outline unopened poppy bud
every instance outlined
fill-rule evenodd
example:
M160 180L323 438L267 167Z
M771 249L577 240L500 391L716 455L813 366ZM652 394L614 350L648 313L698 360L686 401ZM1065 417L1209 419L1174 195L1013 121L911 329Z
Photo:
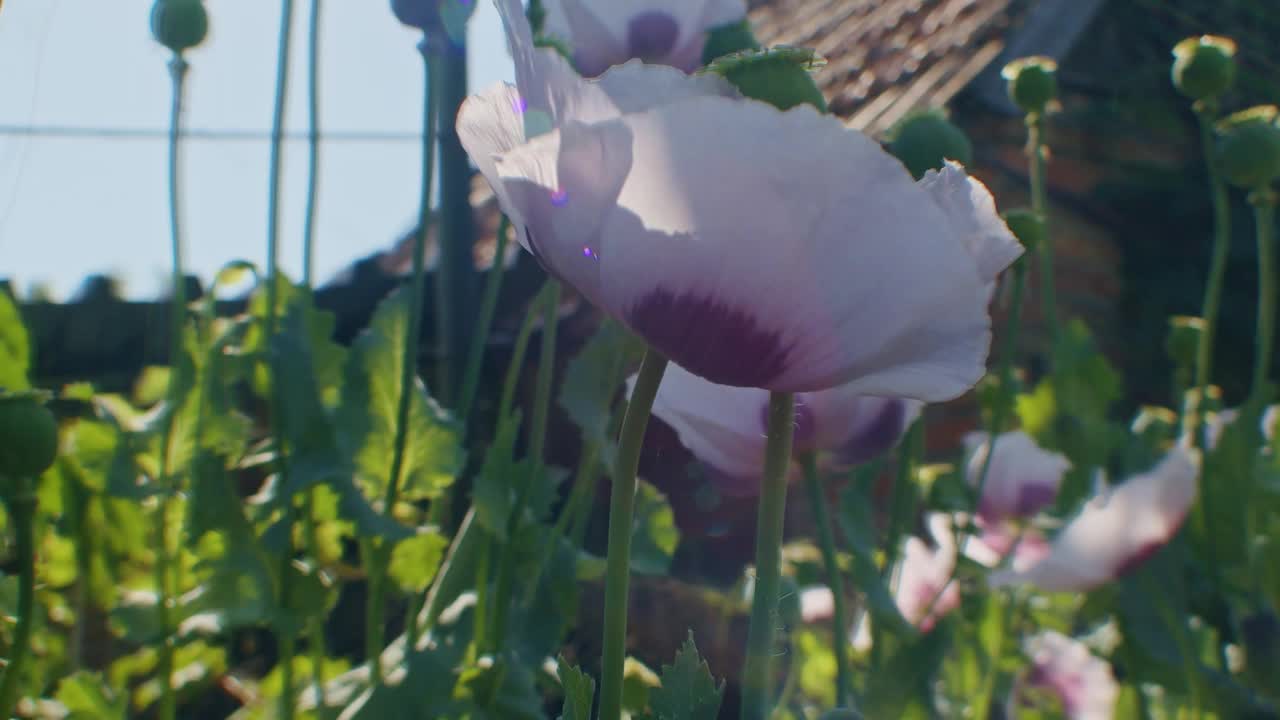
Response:
M1227 181L1242 188L1257 189L1265 187L1280 176L1280 126L1277 122L1278 109L1271 104L1248 109L1229 116L1218 123L1217 163Z
M709 64L716 59L726 55L742 51L759 49L759 44L748 21L743 20L713 29L708 33L702 56L703 65Z
M1033 56L1014 60L1003 67L1001 75L1007 81L1009 97L1026 113L1043 114L1049 103L1057 97L1056 63L1053 59L1041 56Z
M972 163L972 144L964 132L939 111L933 110L909 116L898 125L889 144L890 151L903 163L916 179L921 178L929 169L941 169L948 159L967 166Z
M810 72L824 63L813 51L805 48L776 47L765 50L747 50L721 57L707 66L707 71L723 76L745 96L766 102L783 111L806 102L824 113L828 107Z
M1194 100L1202 100L1219 97L1233 85L1236 72L1234 57L1236 50L1236 43L1228 38L1205 35L1183 39L1174 47L1173 54L1175 58L1172 68L1172 81L1180 93Z
M35 393L16 393L12 394L0 394L0 476L11 479L38 476L53 464L57 451L58 438L56 421L53 415L45 406L40 396Z
M1169 319L1169 332L1166 338L1165 349L1170 360L1178 367L1190 367L1195 365L1200 343L1205 330L1205 325L1202 318L1191 316L1174 316Z
M181 52L198 45L205 39L208 29L208 15L201 0L157 0L151 11L150 21L153 37L161 44L175 52Z
M1002 217L1008 227L1023 246L1033 251L1042 245L1046 237L1046 229L1044 219L1040 214L1029 208L1015 208L1005 212Z

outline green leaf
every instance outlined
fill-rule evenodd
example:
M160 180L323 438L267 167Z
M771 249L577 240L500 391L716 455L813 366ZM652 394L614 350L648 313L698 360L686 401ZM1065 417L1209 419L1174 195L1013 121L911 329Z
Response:
M355 458L357 481L367 497L383 497L390 479L390 463L394 453L406 337L411 314L412 294L407 286L393 293L379 305L368 328L356 339L346 366L340 407L337 416L340 439L349 455ZM399 495L407 501L436 498L452 483L463 462L463 453L458 440L459 426L431 397L415 373L411 394L403 465L398 479Z
M22 390L30 387L27 376L30 365L30 347L28 334L16 305L8 294L0 291L0 387L12 390Z
M472 487L472 499L477 523L499 540L506 540L508 523L514 503L514 488L533 472L533 465L528 461L515 462L514 457L514 447L520 424L520 416L518 411L511 416L500 421L493 441L486 452L484 461Z
M116 692L107 686L100 674L82 671L63 678L59 683L54 697L69 711L66 720L124 720L127 716L127 696Z
M723 683L717 685L706 663L699 656L691 633L677 654L673 665L663 665L661 676L661 686L650 693L650 701L656 720L717 720L724 687Z
M613 407L621 389L625 373L639 362L644 350L644 343L619 324L607 319L568 366L558 399L559 404L581 431L584 442L595 442L602 449L606 466L611 466L616 442L610 431Z
M594 679L576 667L570 665L561 657L559 663L559 675L564 693L564 705L558 720L591 720L591 713L595 690L595 684Z
M277 279L277 300L276 313L277 321L291 312L301 312L301 333L313 358L312 373L325 404L336 402L341 384L346 350L332 341L336 319L332 313L315 309L311 292L280 275ZM266 359L270 348L265 333L265 325L267 297L265 280L250 300L250 315L258 320L246 331L243 352L251 357ZM270 397L270 378L265 364L258 364L252 378L253 389L261 397Z
M674 514L665 496L652 485L644 481L638 481L635 502L631 566L634 573L662 575L667 573L675 550L679 542L679 531L675 525Z
M244 514L243 505L230 478L222 458L207 451L201 451L196 457L190 468L190 500L187 504L187 529L191 538L197 540L207 533L221 530L239 534L252 534L252 528Z
M425 589L434 577L438 569L449 540L434 530L429 530L399 542L392 551L388 572L403 591L416 592Z

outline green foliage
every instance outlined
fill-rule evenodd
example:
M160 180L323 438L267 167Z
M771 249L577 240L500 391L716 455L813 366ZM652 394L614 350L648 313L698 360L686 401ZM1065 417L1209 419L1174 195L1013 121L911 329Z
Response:
M591 677L577 668L567 664L562 657L559 661L559 675L564 692L564 707L558 720L591 720L591 713L595 690L595 682Z
M10 296L4 292L0 292L0 388L6 388L10 390L22 390L29 387L27 375L30 366L31 350L27 332L17 307Z
M691 631L671 665L664 665L660 677L661 685L650 692L649 703L653 711L652 720L713 720L717 719L724 688L723 683L717 684L706 663L699 655Z
M409 321L412 294L407 287L392 294L380 304L369 326L354 343L346 364L340 405L335 418L343 451L354 459L357 481L365 495L372 498L385 496L388 482L396 482L401 499L412 501L436 498L449 486L460 469L463 455L458 442L458 427L451 417L431 399L421 381L415 376L410 403L403 464L399 478L390 478L389 463L394 451L404 358L403 347Z
M631 565L633 572L644 574L666 574L679 541L679 531L675 525L674 514L664 495L647 482L638 481L634 513L635 525L632 534L632 546Z
M643 343L633 334L614 321L606 320L569 364L558 397L558 402L581 432L583 441L601 447L606 467L612 467L616 453L616 443L611 422L619 390L626 373L638 364L644 349Z

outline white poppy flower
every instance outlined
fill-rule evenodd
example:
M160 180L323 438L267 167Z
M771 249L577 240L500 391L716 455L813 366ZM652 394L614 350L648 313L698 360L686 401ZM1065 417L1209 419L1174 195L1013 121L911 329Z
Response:
M926 520L935 545L931 546L916 536L909 537L905 542L894 588L895 602L904 619L924 633L931 631L942 617L960 605L961 597L959 586L952 577L957 561L957 549L951 518L944 513L933 513ZM861 652L871 647L870 618L865 614L853 634L852 644Z
M1071 467L1070 461L1063 455L1040 448L1030 436L1021 431L1001 433L996 438L978 508L979 517L990 523L1013 517L1023 518L1033 516L1055 500L1064 475ZM981 480L983 467L992 448L989 433L975 432L964 438L969 457L966 467L966 478L971 487L977 488Z
M1045 631L1028 639L1023 646L1033 665L1015 687L1012 701L1016 709L1027 689L1039 689L1047 691L1058 699L1066 720L1111 720L1120 692L1119 686L1111 671L1110 664L1092 654L1083 643L1054 631Z
M612 66L636 59L649 63L673 66L685 72L691 72L700 67L707 34L710 30L745 19L746 9L743 0L543 0L546 13L544 33L563 42L571 49L575 64L584 76L597 76Z
M1150 472L1139 475L1092 498L1074 518L1053 538L1047 554L1039 561L1027 567L994 572L987 581L993 587L1029 582L1046 591L1084 591L1111 581L1142 562L1169 541L1177 531L1196 498L1199 459L1197 454L1184 448L1175 448Z
M769 392L761 389L726 386L709 382L675 365L665 373L654 402L653 413L675 430L682 444L713 469L711 476L721 491L734 496L751 496L759 492L766 441ZM893 447L924 406L919 401L857 395L840 386L832 389L796 395L793 446L795 459L808 452L817 453L821 467L828 469L844 468L866 461ZM792 477L799 476L798 464L792 463ZM628 393L634 385L635 376L628 380Z
M712 94L730 92L712 78L691 78L671 69L632 63L609 71L596 82L578 79L553 52L534 50L516 0L502 3L521 90L500 86L465 102L457 124L462 143L492 186L524 245L552 273L644 338L650 346L695 374L721 384L798 393L847 384L849 393L940 401L965 393L983 375L990 341L989 294L997 273L1022 254L1020 246L989 204L973 202L989 193L954 163L915 184L903 166L872 140L806 105L784 112L762 103ZM955 203L951 190L962 185L969 190L969 202Z

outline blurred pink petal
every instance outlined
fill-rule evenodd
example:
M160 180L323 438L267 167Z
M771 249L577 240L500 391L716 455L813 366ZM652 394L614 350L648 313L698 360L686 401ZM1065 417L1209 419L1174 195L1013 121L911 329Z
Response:
M1196 497L1199 459L1192 451L1176 447L1149 473L1136 476L1087 502L1077 516L1068 523L1051 542L1049 552L1042 560L1027 568L997 571L987 580L992 587L1014 584L1029 583L1047 591L1084 591L1109 582L1140 563L1168 542L1179 528Z
M1040 688L1048 691L1059 700L1066 720L1111 720L1120 692L1109 663L1091 654L1084 644L1054 631L1045 631L1025 641L1025 651L1033 664L1014 691L1014 702L1018 701L1019 690L1025 688Z
M981 531L979 535L970 539L963 549L966 557L990 568L994 568L1004 563L1013 554L1011 566L1014 570L1022 570L1030 567L1044 558L1049 554L1050 546L1040 531L1030 527L1020 530L1006 523L988 523L979 518L976 521Z
M936 545L932 547L917 537L909 537L905 544L895 594L896 603L904 618L924 632L929 632L942 616L959 606L961 600L959 586L951 578L955 568L957 550L949 518L941 514L932 514L929 519L929 528Z
M1065 456L1040 448L1030 436L1021 431L1005 432L996 437L990 462L978 509L979 516L985 521L994 522L1010 517L1023 518L1032 516L1055 501L1062 478L1072 465ZM964 439L969 455L966 471L967 482L973 487L978 487L984 465L992 446L989 434L977 431Z
M715 470L711 476L720 490L734 496L752 496L759 491L767 429L766 414L770 394L766 390L713 384L678 366L671 366L665 375L654 403L653 413L675 430L683 445ZM805 452L816 452L824 469L841 469L870 459L896 445L908 425L917 418L923 405L919 401L855 395L841 387L797 395L795 399L795 436L792 450L797 458ZM634 383L634 377L628 381L628 392ZM793 467L792 474L798 476L798 467Z
M746 18L746 6L741 0L543 0L547 12L544 33L563 42L571 49L575 64L583 76L597 76L612 66L636 59L649 63L673 66L685 72L691 72L699 68L708 31Z
M801 615L803 622L808 623L824 622L832 618L834 611L834 595L831 589L825 586L812 586L800 591L800 601Z

